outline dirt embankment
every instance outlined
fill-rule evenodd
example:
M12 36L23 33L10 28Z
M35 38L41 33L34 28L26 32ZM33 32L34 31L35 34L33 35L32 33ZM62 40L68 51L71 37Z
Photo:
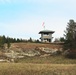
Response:
M11 48L16 48L29 49L35 49L37 47L42 47L47 48L58 49L62 48L63 45L57 44L50 44L38 43L12 43L11 46Z

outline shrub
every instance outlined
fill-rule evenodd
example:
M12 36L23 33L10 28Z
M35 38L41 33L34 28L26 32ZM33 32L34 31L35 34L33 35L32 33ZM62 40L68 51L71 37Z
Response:
M68 58L75 59L76 57L76 50L67 50L64 52L64 56Z

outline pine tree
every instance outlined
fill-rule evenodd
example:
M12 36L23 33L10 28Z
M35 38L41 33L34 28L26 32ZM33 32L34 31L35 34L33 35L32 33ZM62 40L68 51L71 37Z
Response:
M72 58L76 58L76 22L73 20L69 20L69 22L66 29L65 33L65 37L64 50L68 50L64 52L66 52L65 55L66 57L74 59Z
M69 20L69 22L66 29L65 34L65 39L66 39L64 47L67 49L76 49L76 22L73 21L75 20Z
M11 45L10 43L10 39L11 38L7 37L7 45L8 49L9 49Z

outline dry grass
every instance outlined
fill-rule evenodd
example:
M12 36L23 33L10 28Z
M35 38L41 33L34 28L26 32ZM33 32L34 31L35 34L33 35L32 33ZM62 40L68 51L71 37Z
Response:
M76 59L70 59L63 57L65 56L59 55L61 56L54 56L42 57L37 57L39 56L33 57L26 57L22 59L16 59L16 62L23 63L32 63L43 64L47 63L45 64L76 64Z
M42 43L13 43L10 45L14 48L22 48L27 50L28 49L33 49L37 47L42 47L55 48L62 48L62 45L57 44L59 45L56 44L52 44L48 43L50 44L44 43L46 44Z
M0 75L76 75L76 59L68 59L61 56L52 56L46 57L42 58L44 57L38 57L40 56L36 57L38 56L34 57L26 57L23 59L19 59L15 61L19 63L0 63ZM37 46L41 47L39 46L44 47L49 47L56 48L54 47L59 48L62 46L54 45L46 44L48 45L44 44L36 44L32 43L34 44L29 43L23 44L25 43L15 44L17 43L13 44L13 47L17 47L18 49L18 47L28 49L28 48L32 48Z
M67 65L61 64L30 64L32 63L28 64L24 63L23 64L19 63L9 63L11 64L7 63L2 63L4 64L0 64L0 75L76 75L76 65L75 64L71 65L72 64Z

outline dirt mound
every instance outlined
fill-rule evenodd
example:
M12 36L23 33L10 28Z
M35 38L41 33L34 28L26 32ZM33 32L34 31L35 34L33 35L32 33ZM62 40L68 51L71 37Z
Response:
M49 44L37 43L12 43L10 48L20 48L26 50L31 49L35 49L37 47L42 47L47 48L45 47L55 49L57 48L58 49L62 48L62 45L57 45L59 44L55 45L57 44Z

